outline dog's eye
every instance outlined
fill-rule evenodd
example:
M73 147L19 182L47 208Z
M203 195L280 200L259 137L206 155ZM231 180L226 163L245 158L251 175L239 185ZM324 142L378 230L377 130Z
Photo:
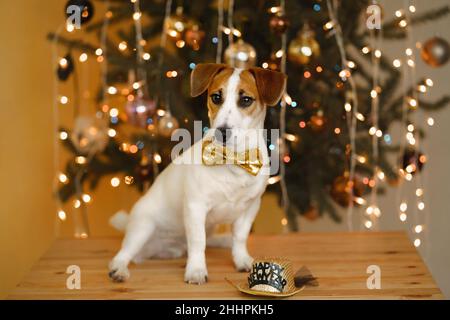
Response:
M248 107L253 103L254 99L252 97L246 96L241 96L239 99L238 103L240 107L244 108Z
M210 96L213 103L217 105L221 104L222 102L222 97L220 93L215 93Z

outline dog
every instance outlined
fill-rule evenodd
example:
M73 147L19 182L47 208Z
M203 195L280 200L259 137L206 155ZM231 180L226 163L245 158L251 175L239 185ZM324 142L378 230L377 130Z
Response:
M245 152L246 148L258 148L262 162L262 168L266 169L270 166L266 142L262 135L267 106L277 104L285 91L287 77L282 73L255 67L247 69L232 68L224 64L205 63L197 65L191 73L191 97L197 97L207 91L208 95L207 105L211 128L202 140L193 144L188 150L178 157L158 176L149 190L136 202L129 215L121 214L113 218L117 227L126 231L120 250L109 264L109 276L114 281L121 282L126 280L130 275L128 268L130 261L137 263L148 258L180 258L187 252L187 260L184 277L185 283L202 284L207 281L208 273L205 258L205 245L224 246L231 245L233 262L238 271L250 271L253 259L247 251L247 240L251 227L260 207L261 199L267 184L268 170L261 170L257 175L252 175L238 166L230 164L212 166L184 164L183 159L193 152L202 152L202 143L206 137L222 138L221 143L225 146L232 145L239 152ZM215 225L223 223L232 223L232 229L230 243L212 235ZM247 135L250 131L259 133L255 135Z

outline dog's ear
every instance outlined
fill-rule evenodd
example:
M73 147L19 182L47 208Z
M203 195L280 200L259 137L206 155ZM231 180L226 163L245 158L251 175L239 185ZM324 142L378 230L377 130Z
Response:
M207 90L212 81L216 74L228 66L224 64L204 63L206 64L200 64L196 65L195 69L191 73L191 96L196 97L200 95Z
M263 102L267 105L272 106L278 103L286 89L286 84L287 76L283 73L264 69L259 67L249 68L249 70L255 78L259 94Z

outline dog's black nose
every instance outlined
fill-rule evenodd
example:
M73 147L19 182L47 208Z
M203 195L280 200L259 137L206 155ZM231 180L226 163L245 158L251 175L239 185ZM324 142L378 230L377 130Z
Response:
M216 141L225 145L227 142L231 137L231 128L230 128L226 126L222 126L217 128L216 127L215 133L214 133Z

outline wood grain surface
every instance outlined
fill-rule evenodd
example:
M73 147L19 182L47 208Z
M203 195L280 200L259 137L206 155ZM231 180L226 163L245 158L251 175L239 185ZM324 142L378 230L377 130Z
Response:
M305 264L319 280L319 287L309 287L289 299L443 299L443 295L405 233L399 232L389 232L377 233L366 232L362 233L304 233L268 236L251 236L249 240L249 251L254 257L265 256L284 257L292 260L295 271ZM185 259L165 260L148 260L142 264L130 266L131 277L126 283L112 283L107 276L107 265L120 246L120 238L93 238L85 240L65 239L57 240L50 249L35 265L29 273L10 295L8 299L235 299L256 298L241 293L225 281L225 277L233 281L241 281L246 279L246 274L236 272L233 266L229 249L207 249L207 262L210 281L204 285L190 285L183 282ZM66 289L66 270L69 265L78 265L81 269L81 290ZM378 265L381 269L381 289L368 289L366 283L369 276L366 272L368 265Z

